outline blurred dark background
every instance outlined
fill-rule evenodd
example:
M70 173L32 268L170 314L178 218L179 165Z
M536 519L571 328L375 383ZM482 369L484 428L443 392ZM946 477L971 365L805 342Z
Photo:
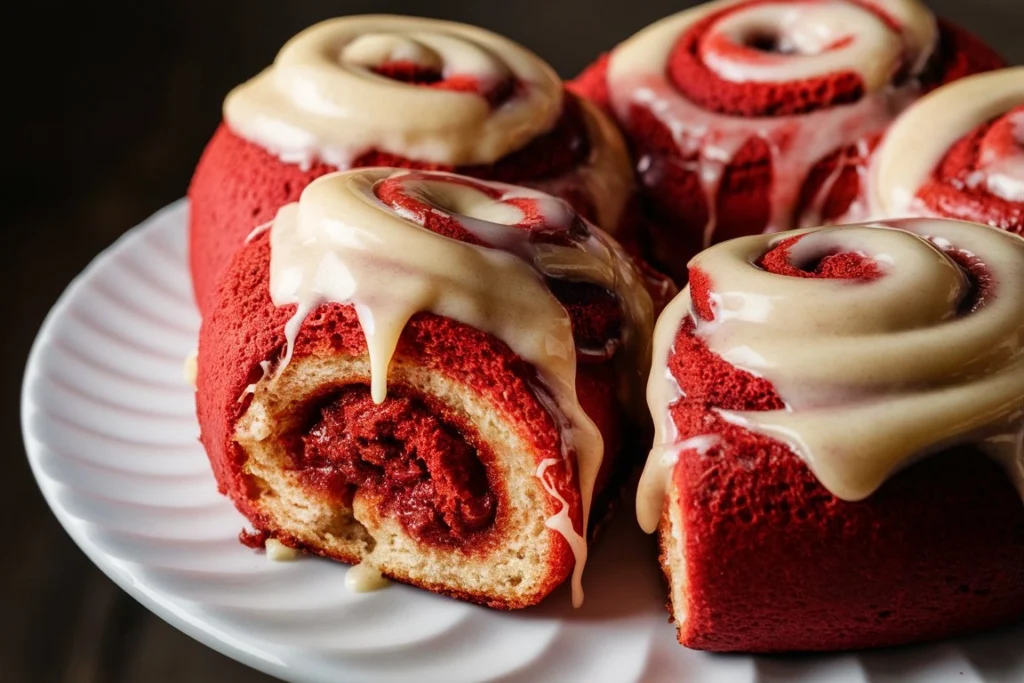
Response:
M553 64L564 77L575 75L596 55L656 19L695 3L676 0L556 0L398 2L227 0L111 0L96 3L6 2L0 12L3 59L2 107L8 161L3 164L3 220L8 242L1 251L0 286L5 294L3 345L2 439L9 459L1 501L6 558L0 565L0 683L144 683L270 680L199 645L138 606L94 568L63 532L39 495L25 461L18 420L19 386L29 346L45 314L72 277L113 240L159 208L184 195L194 164L219 120L221 101L226 92L270 63L280 45L295 32L320 19L350 13L385 12L441 17L482 25L525 44ZM984 36L1013 63L1024 64L1024 2L1020 0L932 0L928 3L939 13Z

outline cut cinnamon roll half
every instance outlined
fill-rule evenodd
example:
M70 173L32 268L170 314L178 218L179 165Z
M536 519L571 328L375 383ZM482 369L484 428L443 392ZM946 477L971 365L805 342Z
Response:
M218 275L253 228L271 220L281 206L297 200L308 182L326 173L362 167L391 167L451 171L474 177L530 186L564 198L589 219L613 234L629 219L634 180L625 143L613 123L594 106L565 92L561 80L543 60L511 40L477 27L441 20L385 15L360 15L327 20L302 31L285 44L270 67L233 90L224 101L223 122L204 151L190 186L190 256L196 295L201 311L208 309Z
M918 96L940 84L1006 64L993 50L961 29L937 19L919 0L716 0L655 22L603 56L570 86L612 112L624 128L635 155L643 197L653 217L645 243L651 260L681 280L688 260L703 247L738 236L865 219L863 178L871 149L896 115Z
M646 369L653 310L639 273L615 241L577 215L565 202L537 191L436 172L368 169L328 174L308 184L299 201L282 207L267 231L246 243L226 270L200 333L197 400L202 436L220 487L261 533L285 545L378 571L385 577L493 607L512 609L537 603L572 574L574 602L579 603L589 530L603 515L630 461L623 452L631 425L625 411Z
M636 497L638 517L645 531L659 533L662 566L670 587L669 605L682 645L706 650L759 652L857 649L934 639L1002 624L1024 615L1024 301L1024 239L987 226L936 219L912 219L740 238L709 248L691 262L690 283L657 322L648 398L658 432Z
M972 76L938 89L907 110L886 134L873 161L870 186L875 213L884 217L937 216L982 223L1024 235L1024 67L1015 67Z

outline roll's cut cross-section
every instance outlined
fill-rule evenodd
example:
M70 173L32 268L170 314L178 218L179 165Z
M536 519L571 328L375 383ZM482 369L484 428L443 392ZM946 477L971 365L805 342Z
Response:
M536 603L573 573L574 602L579 603L590 521L601 517L628 462L621 457L628 430L624 412L647 370L653 310L644 282L617 243L554 197L533 190L436 172L369 169L326 175L309 184L298 202L282 207L266 232L254 234L226 270L200 334L197 401L203 439L220 486L260 531L284 544L380 571L384 576L494 607L515 608Z
M658 433L637 494L640 525L660 536L662 566L670 584L670 603L681 643L697 648L728 651L830 650L893 645L997 625L1024 614L1024 313L1024 239L991 227L937 219L912 219L735 239L710 248L691 261L690 286L671 303L657 323L648 397Z

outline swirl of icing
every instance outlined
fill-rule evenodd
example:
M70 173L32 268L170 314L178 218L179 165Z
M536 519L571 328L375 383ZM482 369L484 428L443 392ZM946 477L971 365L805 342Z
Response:
M446 21L383 15L363 15L326 20L299 33L282 48L271 67L231 92L224 103L224 118L235 132L289 161L306 164L316 158L343 169L361 152L373 149L437 164L454 165L491 164L552 127L561 111L563 92L561 81L548 65L531 52L506 38L479 28ZM461 79L473 88L429 88L388 78L375 71L388 64L404 64L448 81ZM506 85L512 93L497 105L487 98Z
M694 333L712 351L734 366L770 381L787 406L784 410L756 412L717 411L725 420L784 442L805 461L824 487L843 500L860 500L870 495L893 473L924 454L957 444L973 443L1003 462L1018 485L1024 484L1024 304L1024 239L987 226L936 219L910 219L882 224L866 224L748 237L722 243L698 255L689 265L708 277L713 320L702 318L686 289L663 314L655 331L655 368L648 385L648 400L658 431L638 501L638 515L645 530L655 529L660 513L668 451L681 447L667 407L681 395L666 370L669 354L684 318L693 319ZM871 280L806 279L771 273L758 266L759 259L782 241L800 235L787 252L788 263L800 269L831 254L853 252L874 261L881 275Z
M836 0L810 4L804 1L783 1L752 5L727 14L710 29L700 46L700 53L705 63L722 78L732 81L786 82L811 78L846 71L860 74L868 92L874 92L888 85L903 64L909 63L912 74L920 72L932 52L937 36L936 20L923 5L913 1L883 1L870 3L905 29L903 34L894 31L880 15L863 5ZM773 51L768 53L752 46L760 42L772 45Z
M918 80L935 51L939 36L937 19L919 0L823 0L815 3L804 0L715 0L658 21L617 47L610 57L607 77L612 105L621 120L628 121L635 106L650 111L667 129L703 187L709 214L704 233L704 247L714 243L716 196L726 168L752 137L764 140L771 153L772 182L767 232L796 228L794 213L804 184L814 166L835 151L864 142L884 130L898 112L917 96L920 86ZM702 65L724 83L764 83L774 94L785 92L784 84L804 84L810 79L854 73L862 84L859 99L790 114L751 116L709 110L689 96L672 72L673 57L689 33L702 26L694 52ZM800 224L815 225L832 183L824 184ZM857 204L844 219L849 220L864 212Z
M603 458L603 437L578 402L575 383L577 350L568 313L547 287L546 277L596 284L618 296L626 324L620 339L629 353L634 383L640 386L648 364L653 304L630 260L610 237L578 217L563 201L537 191L509 185L479 181L451 174L374 168L334 173L315 180L303 192L299 202L281 208L271 227L270 289L275 306L296 305L297 310L284 329L288 345L278 375L288 363L299 328L310 312L326 301L353 305L366 338L371 368L371 395L378 404L386 398L388 368L407 320L420 311L444 316L494 335L536 368L543 390L537 393L562 431L563 460L575 454L583 512L583 529L574 530L567 505L544 474L556 461L544 461L536 472L547 491L562 502L562 510L546 524L565 537L577 558L573 578L574 603L582 602L581 576L586 557L585 533L594 486ZM481 244L453 239L423 227L432 215L449 218ZM412 201L386 203L377 195L384 183L398 184L399 195Z
M978 127L996 120L979 142L977 166L964 182L972 187L983 187L989 193L1010 202L1024 202L1024 67L1014 67L971 76L942 87L924 97L897 119L879 146L871 168L870 185L872 208L878 215L896 217L933 214L917 195L953 145Z

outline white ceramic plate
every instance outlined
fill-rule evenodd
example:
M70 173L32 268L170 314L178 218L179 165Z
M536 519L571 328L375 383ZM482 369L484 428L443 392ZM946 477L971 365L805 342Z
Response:
M585 577L586 605L574 612L564 587L538 608L516 613L498 613L399 585L373 594L352 594L344 588L345 566L310 557L289 563L274 563L236 541L245 521L217 491L198 437L191 392L182 379L182 361L195 344L199 318L192 302L186 259L186 205L182 200L156 215L105 252L74 282L51 313L38 336L25 376L22 413L26 448L40 488L67 532L105 573L148 608L194 638L257 669L294 682L477 681L653 681L739 683L788 680L843 683L870 681L996 683L1024 682L1024 627L927 646L838 656L764 658L708 655L679 647L669 626L651 539L640 533L626 508L595 551Z

